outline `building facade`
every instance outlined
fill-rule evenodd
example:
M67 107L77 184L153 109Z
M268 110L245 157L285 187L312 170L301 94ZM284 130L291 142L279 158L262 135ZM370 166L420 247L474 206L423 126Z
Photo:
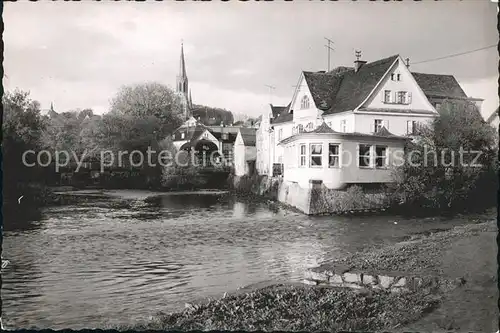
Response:
M356 60L353 67L339 67L329 72L302 72L290 103L286 106L279 107L271 105L263 114L257 134L257 170L259 174L276 175L280 174L287 180L305 184L312 179L323 180L326 187L341 188L348 184L361 183L384 183L390 181L389 170L393 165L394 159L388 155L401 154L407 139L417 134L418 127L429 123L439 115L440 102L452 99L473 101L480 108L482 100L468 97L453 76L410 72L408 64L398 55L369 63L365 61ZM353 157L349 165L345 163L331 165L330 160L341 160L344 153ZM367 157L367 162L359 164L361 154ZM316 166L314 161L322 161Z

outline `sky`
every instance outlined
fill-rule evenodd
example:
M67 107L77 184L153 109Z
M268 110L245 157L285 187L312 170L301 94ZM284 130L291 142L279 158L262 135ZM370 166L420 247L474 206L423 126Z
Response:
M418 62L472 50L496 44L498 40L496 4L486 0L399 2L329 2L297 0L289 3L278 0L274 2L93 2L4 2L4 89L9 90L17 88L30 91L32 98L40 101L43 110L49 108L52 101L57 112L91 107L99 115L108 111L110 101L122 85L154 81L174 87L179 68L180 44L184 43L187 73L194 103L227 109L237 114L261 115L268 103L287 104L290 100L302 70L327 70L328 56L325 37L334 41L330 67L353 65L355 50L362 50L362 60L373 61L397 54L410 59L410 71L454 75L469 96L485 99L482 110L486 117L498 106L498 51L493 48L460 56L418 64ZM272 91L266 85L275 86Z

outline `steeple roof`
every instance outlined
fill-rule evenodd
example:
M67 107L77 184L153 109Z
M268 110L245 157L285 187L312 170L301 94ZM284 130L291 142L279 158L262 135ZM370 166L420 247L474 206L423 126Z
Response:
M183 48L183 42L181 45L180 66L179 69L179 76L182 77L186 78L187 76L185 65L184 53Z

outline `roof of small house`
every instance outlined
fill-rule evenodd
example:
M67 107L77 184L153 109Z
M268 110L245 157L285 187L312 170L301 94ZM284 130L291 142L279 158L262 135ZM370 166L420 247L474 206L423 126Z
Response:
M429 74L412 72L413 77L414 77L418 84L427 97L440 97L463 98L467 98L467 96L453 75Z
M311 133L338 133L335 131L324 122L322 124L315 129L310 132Z
M245 128L241 127L239 132L240 132L243 142L245 146L255 146L256 144L256 129L254 128Z
M199 137L206 129L207 131L207 127L200 123L199 122L196 126L186 127L182 126L175 130L174 132L174 141L181 141L195 139ZM179 136L175 135L177 133L181 133L184 132L186 137L182 138Z

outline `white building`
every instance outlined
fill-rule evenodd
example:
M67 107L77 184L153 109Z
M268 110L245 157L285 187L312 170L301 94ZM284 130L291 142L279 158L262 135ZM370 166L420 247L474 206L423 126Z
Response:
M241 127L236 138L234 148L234 171L236 176L241 176L248 175L252 174L255 169L256 155L256 129L252 128L245 128Z
M261 174L271 175L282 174L285 179L305 186L310 180L321 180L328 188L341 188L348 184L361 183L385 183L391 181L390 170L396 161L394 157L403 152L407 139L413 135L420 124L428 123L439 116L438 110L442 102L448 99L471 100L480 107L482 100L468 97L453 76L432 74L412 73L399 54L391 57L372 62L356 60L353 67L339 67L329 72L301 72L295 92L288 106L284 107L271 106L263 115L257 134L257 171ZM347 165L344 155L351 157L351 162Z

